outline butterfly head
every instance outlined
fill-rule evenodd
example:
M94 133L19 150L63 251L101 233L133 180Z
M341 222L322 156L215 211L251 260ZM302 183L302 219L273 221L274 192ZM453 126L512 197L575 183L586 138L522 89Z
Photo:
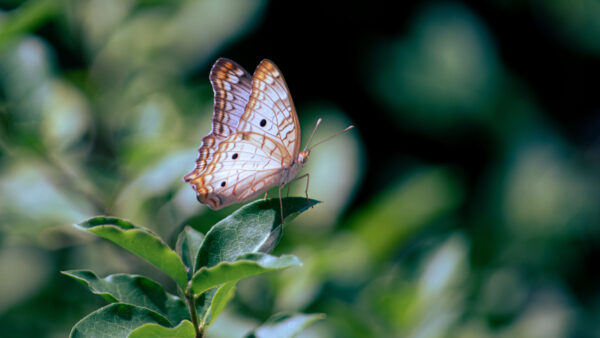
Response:
M303 166L307 163L308 158L310 154L310 149L299 152L299 153L297 162Z

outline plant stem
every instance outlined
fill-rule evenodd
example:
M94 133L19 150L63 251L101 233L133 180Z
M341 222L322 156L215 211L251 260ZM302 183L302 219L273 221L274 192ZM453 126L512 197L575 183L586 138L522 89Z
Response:
M188 291L185 294L190 313L191 318L196 334L196 338L202 338L203 336L203 330L199 327L197 310L196 310L194 297L193 293L192 293Z

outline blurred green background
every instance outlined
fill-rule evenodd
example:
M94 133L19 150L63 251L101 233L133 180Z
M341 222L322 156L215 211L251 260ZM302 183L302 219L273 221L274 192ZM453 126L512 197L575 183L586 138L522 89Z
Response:
M175 288L156 269L113 245L78 231L70 225L92 215L107 214L125 218L154 230L173 244L176 233L187 223L203 231L238 206L215 213L197 202L193 191L181 178L193 168L201 138L209 132L213 97L207 73L218 56L230 57L252 72L263 57L275 61L286 77L302 124L304 140L318 117L324 118L316 140L354 123L356 129L314 149L305 171L311 174L310 196L324 202L291 222L275 254L292 253L303 259L304 267L242 281L231 304L209 332L212 337L240 336L277 311L324 312L328 318L310 327L302 337L600 337L600 182L600 105L598 95L600 72L600 2L594 0L405 1L400 5L382 1L328 3L316 1L206 0L0 0L0 337L64 337L78 320L105 302L59 272L68 269L92 269L102 276L119 272L145 274ZM293 194L303 196L303 183L292 185Z

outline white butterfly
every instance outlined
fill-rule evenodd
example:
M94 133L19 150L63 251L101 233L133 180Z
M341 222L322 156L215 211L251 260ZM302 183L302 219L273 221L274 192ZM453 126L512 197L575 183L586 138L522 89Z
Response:
M282 74L272 61L264 59L258 66L253 76L232 60L221 58L214 63L209 76L215 94L212 132L203 138L194 170L184 176L184 180L194 187L199 201L215 210L233 204L250 200L264 193L272 187L279 185L279 195L281 208L281 191L284 185L294 180L307 177L306 196L308 187L309 174L305 174L295 178L300 169L305 165L310 153L310 149L300 150L300 124L290 94ZM311 138L321 120L319 119ZM352 125L343 131L350 130Z

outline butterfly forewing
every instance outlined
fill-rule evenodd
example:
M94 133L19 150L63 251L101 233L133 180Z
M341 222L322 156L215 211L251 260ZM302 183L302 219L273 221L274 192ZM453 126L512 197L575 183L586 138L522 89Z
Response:
M296 158L299 151L300 144L299 140L300 132L299 122L296 114L292 99L282 74L276 66L269 60L263 60L256 69L252 79L252 92L239 126L239 130L250 131L263 134L274 139L284 145L289 155L287 165Z

